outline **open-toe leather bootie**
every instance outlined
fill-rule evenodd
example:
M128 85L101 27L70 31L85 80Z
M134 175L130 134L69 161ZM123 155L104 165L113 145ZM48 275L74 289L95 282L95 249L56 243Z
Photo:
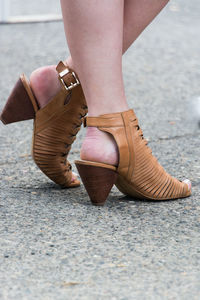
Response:
M190 196L191 192L186 182L182 182L170 176L163 168L152 154L151 150L147 145L147 141L145 140L134 111L130 109L130 110L119 113L101 115L98 117L86 117L84 120L85 126L92 127L96 127L100 130L108 133L112 135L117 145L119 154L119 162L118 167L106 164L80 160L75 161L76 166L82 179L84 185L93 204L98 205L103 205L114 183L120 191L126 195L129 195L135 198L151 200L166 200L180 198Z
M72 176L71 165L67 160L67 156L79 130L83 119L87 112L87 108L85 98L77 76L69 67L60 62L57 66L58 77L59 77L61 84L61 90L46 106L40 109L37 100L32 91L29 83L24 74L21 75L9 97L1 115L1 119L4 124L7 124L25 120L34 119L34 125L32 145L32 155L35 162L42 172L53 181L63 187L72 187L79 186L80 182L76 179L72 181Z

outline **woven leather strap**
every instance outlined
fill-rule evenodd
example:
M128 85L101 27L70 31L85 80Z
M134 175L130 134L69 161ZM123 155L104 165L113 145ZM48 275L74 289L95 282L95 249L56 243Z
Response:
M51 180L64 187L73 186L71 182L72 173L70 164L67 160L67 156L79 130L82 123L82 118L87 114L87 108L85 98L81 86L78 82L78 78L75 73L61 62L57 65L57 69L62 86L61 91L43 108L39 110L36 114L34 126L33 153L34 160L38 166Z

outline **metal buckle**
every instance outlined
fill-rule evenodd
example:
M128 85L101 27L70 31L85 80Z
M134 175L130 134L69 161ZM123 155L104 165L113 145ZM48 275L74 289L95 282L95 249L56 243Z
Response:
M60 74L59 72L60 79L66 90L68 90L68 91L72 89L78 85L80 84L80 83L75 73L76 72L71 71L68 68L64 69ZM75 83L72 83L71 81L70 85L68 85L64 82L63 77L69 73L71 73L71 74L74 78L75 79Z

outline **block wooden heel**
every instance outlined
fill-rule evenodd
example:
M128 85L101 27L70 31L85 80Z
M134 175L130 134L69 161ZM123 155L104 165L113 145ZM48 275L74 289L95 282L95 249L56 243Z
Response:
M107 166L103 164L93 163L82 161L75 161L76 166L81 178L83 183L92 203L93 204L97 206L103 206L111 190L117 179L117 174L115 170L115 167L109 166L107 168Z
M15 122L23 121L25 120L34 119L36 113L38 109L38 106L30 87L26 79L24 74L22 75L21 75L19 79L15 85L6 103L0 116L1 121L6 125Z

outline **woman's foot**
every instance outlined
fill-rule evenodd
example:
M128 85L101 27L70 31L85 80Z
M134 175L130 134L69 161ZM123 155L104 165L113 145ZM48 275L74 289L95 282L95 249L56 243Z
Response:
M89 127L88 126L86 135L83 142L81 150L81 154L80 156L82 160L86 160L90 161L103 163L112 165L117 166L119 161L119 156L118 149L113 137L109 134L101 131L95 127ZM191 190L191 184L190 180L186 179L184 181L188 186L188 190Z
M32 72L31 76L30 77L30 84L34 94L36 98L40 108L41 108L48 104L49 101L60 91L61 87L61 86L60 82L58 78L58 74L56 70L56 65L50 65L52 66L47 66L39 68ZM76 174L72 172L72 182L74 182L77 178Z
M89 130L84 141L81 155L82 161L76 161L76 164L91 199L95 198L94 194L98 194L99 191L100 177L105 186L101 189L106 191L105 196L100 197L101 203L103 203L107 196L106 186L110 189L114 182L120 191L126 195L138 198L152 200L167 200L187 197L191 195L191 183L188 179L181 182L166 172L151 153L151 149L147 146L147 142L143 136L143 134L138 124L137 118L133 110L129 110L116 114L108 114L103 117L87 117L86 124ZM97 162L103 162L116 165L116 148L118 148L120 158L121 158L118 169L108 167L100 168ZM106 141L108 130L112 134L118 146L113 145L111 138ZM103 131L106 135L101 137L98 130ZM96 126L93 132L93 126ZM92 165L90 161L95 162ZM114 175L118 174L116 179ZM115 162L111 162L114 158Z

